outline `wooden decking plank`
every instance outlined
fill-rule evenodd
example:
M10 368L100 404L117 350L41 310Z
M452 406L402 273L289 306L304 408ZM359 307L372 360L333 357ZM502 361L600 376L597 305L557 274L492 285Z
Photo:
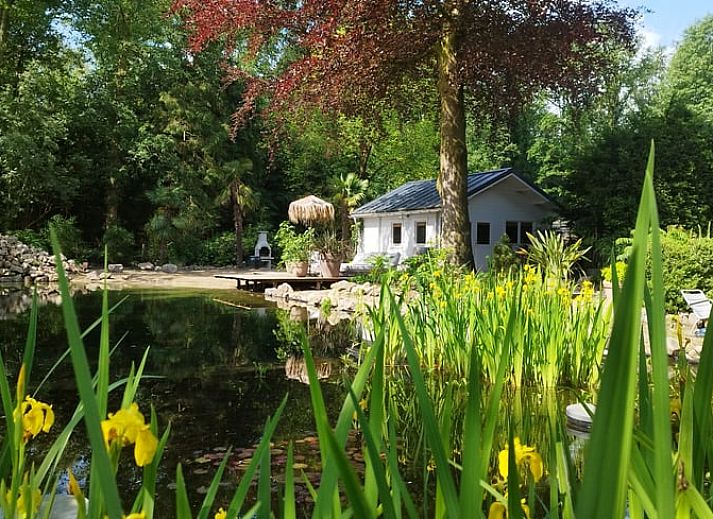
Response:
M264 273L252 273L234 274L226 274L214 275L214 277L224 279L230 279L236 281L236 288L241 289L249 289L253 291L263 290L268 286L276 287L282 283L287 283L294 287L302 287L315 285L317 289L321 289L323 284L327 286L339 281L349 279L345 277L327 277L313 276L299 277L285 273L268 272Z

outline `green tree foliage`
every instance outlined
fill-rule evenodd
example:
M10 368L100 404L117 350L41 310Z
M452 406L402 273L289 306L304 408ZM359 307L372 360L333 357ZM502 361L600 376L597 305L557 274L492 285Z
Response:
M692 26L686 31L682 40L672 58L667 77L667 95L677 102L681 103L708 122L713 124L713 15L708 15Z
M72 146L73 124L81 110L82 101L80 88L83 77L78 71L76 61L72 55L65 55L65 61L53 67L39 61L31 62L19 76L15 84L0 87L0 206L4 207L0 214L0 225L12 228L22 228L42 225L54 212L67 212L79 193L80 181L77 171L82 162L81 152Z

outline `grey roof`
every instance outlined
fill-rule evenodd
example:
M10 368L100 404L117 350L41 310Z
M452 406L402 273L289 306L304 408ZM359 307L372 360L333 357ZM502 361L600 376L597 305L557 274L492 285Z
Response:
M397 188L356 209L350 215L355 216L378 213L402 212L418 210L438 209L441 205L441 199L436 187L436 179L408 182ZM467 194L468 198L474 195L511 174L517 176L545 198L550 199L541 190L516 173L511 167L489 171L469 174L467 180Z

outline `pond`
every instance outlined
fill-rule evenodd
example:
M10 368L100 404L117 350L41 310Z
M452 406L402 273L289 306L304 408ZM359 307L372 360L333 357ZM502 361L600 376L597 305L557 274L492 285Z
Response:
M248 449L258 441L266 420L277 408L285 395L289 395L286 408L275 435L277 445L286 439L299 439L308 447L314 434L314 423L303 365L294 353L297 347L296 328L306 326L325 381L323 388L328 409L335 417L344 395L340 357L356 340L355 330L349 321L333 325L292 319L299 317L277 309L261 297L234 291L170 290L110 291L110 306L120 303L111 315L111 344L116 346L111 362L111 377L115 380L127 375L132 363L139 363L146 348L150 348L145 373L160 378L143 380L138 397L141 411L148 416L152 404L156 410L162 431L170 421L172 429L158 481L157 517L173 516L175 469L178 462L183 464L192 504L198 506L216 465L227 448ZM40 306L36 357L31 386L35 387L66 349L67 344L60 307L52 303ZM39 391L38 398L53 404L59 425L63 426L71 415L77 400L71 364L66 359ZM19 368L29 317L29 311L12 314L5 312L0 322L0 343L7 371L14 377ZM101 314L101 292L75 294L74 299L82 330L86 328ZM86 467L87 443L82 430L77 430L70 449L75 471L81 476ZM131 496L138 487L140 475L126 463L123 492ZM97 356L99 335L98 328L84 339L90 361ZM27 301L27 295L16 291L4 297L17 310L27 309L17 301Z

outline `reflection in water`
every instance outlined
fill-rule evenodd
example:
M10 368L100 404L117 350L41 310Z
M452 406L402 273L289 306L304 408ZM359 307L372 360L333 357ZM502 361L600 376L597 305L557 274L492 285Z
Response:
M304 357L298 357L293 355L288 358L285 365L285 373L288 379L296 380L304 384L309 384L309 378ZM314 359L315 367L318 379L322 380L327 379L332 375L333 362L326 360Z
M0 284L0 321L14 318L17 314L21 314L30 310L32 303L32 292L25 288L19 285L10 285ZM61 304L61 298L58 292L53 288L37 286L38 305L43 306L49 303L57 305Z
M172 289L165 290L109 292L110 307L127 297L111 314L111 344L117 345L111 359L112 381L127 376L132 363L140 362L146 348L150 348L145 374L159 377L143 380L136 398L144 414L153 406L157 413L161 430L171 423L172 431L158 478L157 517L170 517L174 514L172 485L177 462L184 463L192 503L200 503L203 497L197 490L209 483L212 475L191 464L197 453L210 449L249 447L259 439L267 417L273 413L285 395L290 395L276 434L277 440L314 434L314 419L311 410L309 388L300 381L285 377L285 365L278 360L278 351L286 345L278 332L278 322L292 326L293 338L305 333L317 340L313 347L326 364L321 373L339 372L327 357L339 357L347 344L339 344L342 339L352 340L346 322L328 330L311 322L290 321L288 312L278 312L263 299L233 290L202 292ZM40 308L36 360L31 383L33 388L68 347L60 307L49 305ZM60 426L64 425L73 412L77 398L71 365L65 360L37 396L42 400L52 403ZM0 325L0 343L8 373L18 373L30 313L15 313ZM100 315L101 293L76 294L74 300L81 328L86 329ZM330 417L335 418L345 392L340 381L332 382L324 379L323 390ZM83 430L79 428L68 452L67 465L88 454L87 442L81 437ZM126 496L135 490L141 474L128 464L120 479ZM99 340L98 328L85 338L85 346L90 362L96 362ZM110 405L113 410L121 404L118 391Z

